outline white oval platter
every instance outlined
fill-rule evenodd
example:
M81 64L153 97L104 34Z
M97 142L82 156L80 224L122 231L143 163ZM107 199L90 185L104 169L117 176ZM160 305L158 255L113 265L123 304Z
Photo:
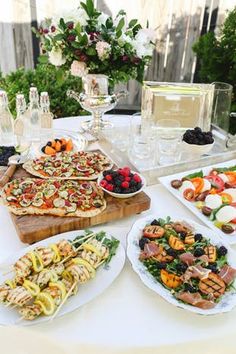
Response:
M236 304L236 291L230 291L225 294L217 305L212 309L205 310L184 303L178 300L172 295L170 291L163 287L147 270L143 263L139 259L140 250L139 245L139 240L142 236L142 231L144 227L154 219L161 217L165 219L167 215L149 215L135 222L132 227L128 235L127 255L131 263L134 270L139 276L141 280L145 285L171 304L186 310L203 315L210 315L228 312L232 310ZM215 245L224 245L228 250L228 262L232 267L236 268L236 253L212 230L197 223L192 220L181 217L174 217L173 221L185 221L189 224L194 227L196 233L201 233L204 237L208 239Z

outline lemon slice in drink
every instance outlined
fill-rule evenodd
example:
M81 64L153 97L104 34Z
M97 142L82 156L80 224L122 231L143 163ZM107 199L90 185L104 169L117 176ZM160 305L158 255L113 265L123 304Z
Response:
M41 292L37 297L35 303L41 306L43 314L48 316L53 314L55 310L55 304L53 299L51 295L47 293L43 292Z

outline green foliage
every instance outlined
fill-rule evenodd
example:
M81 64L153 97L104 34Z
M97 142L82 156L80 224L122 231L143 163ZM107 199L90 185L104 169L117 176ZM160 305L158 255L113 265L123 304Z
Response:
M4 78L0 72L0 89L4 89L8 94L9 102L11 111L15 116L15 100L16 94L21 93L25 95L26 100L28 100L29 90L31 86L36 86L39 92L46 91L49 93L51 106L51 110L55 117L77 116L83 113L78 102L71 98L67 97L66 93L68 89L72 89L78 92L80 92L82 88L82 83L80 78L74 77L69 74L65 74L62 70L56 68L50 64L38 64L35 70L25 70L21 68L9 74Z
M236 107L236 35L235 37L236 29L236 8L228 14L228 15L221 29L219 38L218 39L212 31L200 37L193 47L194 52L196 53L200 63L199 78L200 82L213 82L215 81L226 82L232 85L234 94L233 101L233 107Z

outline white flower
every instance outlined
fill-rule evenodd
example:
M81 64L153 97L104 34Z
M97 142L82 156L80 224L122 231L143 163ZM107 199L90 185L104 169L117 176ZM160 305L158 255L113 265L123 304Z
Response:
M75 25L75 27L77 23L80 23L81 26L86 26L87 24L88 16L86 12L83 8L77 8L72 10L65 12L67 11L63 11L63 12L58 14L53 18L52 19L52 25L53 25L57 28L58 25L61 18L63 18L63 19L65 23L69 22L73 22Z
M151 29L140 29L136 35L134 41L133 39L132 44L134 48L136 51L137 57L141 58L147 56L152 56L153 48L154 50L154 45L151 43L150 42L155 40L155 31Z
M56 66L60 66L64 64L65 64L66 60L65 56L64 58L63 55L62 50L59 48L53 48L49 53L49 59L50 63Z
M87 75L88 71L87 66L85 62L81 62L74 60L71 65L70 71L71 73L71 75L79 77L83 77L83 76Z
M123 43L127 43L132 44L133 40L130 36L125 34L126 33L121 33L123 34L119 37L119 41L121 41Z
M136 41L133 41L133 46L136 52L137 57L140 58L147 56L152 56L152 54L154 46L152 44L148 43L144 43Z
M102 12L97 19L98 25L100 27L103 25L105 25L107 20L109 17L108 15Z
M104 60L108 58L109 58L110 53L111 49L111 48L110 44L104 41L100 41L96 43L96 48L98 55L99 59Z
M145 29L140 29L137 34L136 33L135 39L140 42L147 42L154 41L156 36L155 31L151 29L147 28Z

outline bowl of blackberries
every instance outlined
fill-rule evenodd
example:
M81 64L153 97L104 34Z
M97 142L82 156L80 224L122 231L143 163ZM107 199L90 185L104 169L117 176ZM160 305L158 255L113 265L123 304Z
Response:
M146 181L144 177L137 173L133 171L128 167L124 167L116 170L112 169L104 171L98 178L98 185L106 192L112 196L118 198L129 198L134 196L142 191L146 185Z
M194 155L202 155L206 154L210 152L214 144L214 139L211 131L206 132L202 131L202 129L198 127L193 128L195 129L187 129L183 135L182 142L183 151Z
M14 146L0 146L0 166L7 166L9 158L17 153Z

